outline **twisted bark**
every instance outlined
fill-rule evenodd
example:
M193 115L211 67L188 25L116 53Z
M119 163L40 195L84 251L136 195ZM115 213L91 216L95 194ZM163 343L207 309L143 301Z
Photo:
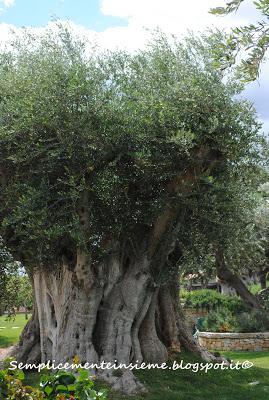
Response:
M19 343L13 351L13 355L21 362L26 363L37 364L41 362L40 336L39 318L36 303L33 310L32 316L27 323L20 337Z
M237 293L242 299L250 308L257 309L261 308L261 305L257 297L250 292L242 280L227 267L222 249L218 247L215 252L215 256L217 273L219 279L224 281L236 290Z
M36 302L36 308L22 335L17 354L17 360L25 362L39 362L41 357L42 363L54 359L56 363L71 362L76 355L81 362L97 363L103 361L129 364L138 362L161 363L166 362L170 353L180 351L180 345L209 359L208 353L203 351L193 338L182 318L178 314L178 289L176 284L168 284L158 288L154 286L147 254L142 251L140 255L133 259L124 259L116 254L112 255L104 262L96 267L85 254L79 252L76 265L74 269L65 264L55 272L38 270L33 274ZM131 374L126 372L119 382L111 373L103 374L116 388L122 388L124 382L128 382L127 392L143 389L134 376L130 385Z
M189 166L166 187L167 192L171 194L171 200L157 218L150 229L145 227L136 235L134 252L119 245L110 248L110 255L97 265L93 264L89 255L80 250L73 256L63 257L63 262L54 270L37 269L33 273L40 337L40 347L42 363L53 359L57 362L72 362L73 356L78 356L81 363L97 363L102 361L124 363L148 361L161 363L167 361L170 351L179 351L181 343L186 349L199 353L207 359L211 356L201 348L192 337L183 319L178 313L178 286L170 283L157 282L156 276L165 275L168 259L174 251L180 222L180 211L174 195L179 192L189 192L203 173L207 174L221 158L220 154L205 147L194 149L196 164ZM129 393L142 388L130 371L126 371L119 381L110 374L104 374L114 384L114 388L123 388ZM82 195L77 210L86 238L89 233L89 193L85 191ZM21 345L28 346L22 340ZM173 282L177 283L176 275ZM21 337L26 337L25 331Z

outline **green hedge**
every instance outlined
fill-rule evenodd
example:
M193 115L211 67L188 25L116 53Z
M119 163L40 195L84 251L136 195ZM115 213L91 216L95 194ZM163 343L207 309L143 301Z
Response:
M221 294L214 290L210 289L195 290L197 291L185 292L185 290L181 296L185 302L185 307L190 308L203 308L208 310L213 309L224 308L228 310L233 314L240 313L247 310L247 308L243 301L237 296L232 296Z
M238 314L234 315L226 309L220 309L213 311L207 316L203 318L200 324L199 330L203 331L216 332L252 333L259 332L269 332L269 314L265 311L255 311L245 312Z

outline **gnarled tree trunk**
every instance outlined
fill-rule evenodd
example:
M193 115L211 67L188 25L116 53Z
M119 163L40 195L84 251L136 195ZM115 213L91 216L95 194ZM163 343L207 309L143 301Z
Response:
M267 278L269 271L269 267L264 267L266 268L261 268L258 274L260 282L261 287L261 291L262 290L267 288Z
M174 282L158 287L154 284L149 260L142 247L141 253L134 258L114 253L96 267L83 252L78 252L76 265L73 269L65 263L56 271L37 269L33 275L36 303L36 308L22 335L17 357L21 362L38 361L37 350L39 344L42 363L53 359L57 363L72 362L74 356L78 356L81 363L115 362L128 364L145 362L161 363L167 361L169 352L180 351L180 342L188 349L210 358L209 352L203 352L178 314L178 288ZM120 385L112 375L108 374L115 387L132 392L141 387L134 377L131 385L130 373L125 373L128 388L121 377Z
M211 359L212 355L202 349L193 338L182 318L178 313L178 286L170 282L158 280L158 276L166 276L167 260L175 252L180 220L180 210L174 195L180 191L189 192L201 174L206 173L214 165L219 154L211 153L210 149L203 148L196 151L197 165L186 169L167 186L167 190L171 195L171 200L150 227L136 227L141 232L133 234L132 246L115 245L110 247L110 254L99 264L93 263L90 256L82 251L77 251L71 263L64 262L55 270L36 269L33 274L35 293L40 331L40 347L42 361L54 360L59 363L72 362L73 357L78 356L80 362L97 363L101 361L123 363L141 363L142 361L160 363L167 361L169 351L179 351L181 342L185 348L198 353L207 359ZM114 376L109 376L117 389L123 389L129 393L142 388L127 370L117 383ZM81 224L87 237L90 230L88 213L89 193L85 192L78 207ZM177 283L177 275L172 279ZM172 264L177 265L175 259Z
M27 323L21 335L20 340L18 345L13 352L16 357L20 362L27 363L36 364L40 363L41 359L40 338L39 316L38 313L37 306L35 303L31 319Z
M258 309L262 307L257 297L250 292L242 280L227 267L222 249L218 247L215 252L215 256L217 273L219 279L224 281L236 290L237 293L247 305L251 308Z

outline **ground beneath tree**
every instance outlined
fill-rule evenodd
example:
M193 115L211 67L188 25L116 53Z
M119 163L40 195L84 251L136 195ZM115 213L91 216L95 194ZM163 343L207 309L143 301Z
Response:
M4 360L5 358L9 357L9 356L12 352L14 348L14 346L9 346L11 347L4 348L0 348L0 362Z
M269 367L269 352L245 353L242 357L240 352L230 352L229 354L235 361L239 359L241 363L244 360L249 360L254 362L255 367L243 370L211 370L207 373L200 371L196 373L186 369L180 369L176 371L168 370L160 370L140 371L136 374L140 381L144 384L148 391L147 395L139 394L132 396L128 396L109 390L108 400L206 400L210 399L215 400L268 400L269 388L269 375L268 371ZM182 352L178 361L182 358L185 366L189 363L204 362L192 354ZM260 359L263 359L263 368L257 367ZM104 387L104 382L97 382L100 389Z

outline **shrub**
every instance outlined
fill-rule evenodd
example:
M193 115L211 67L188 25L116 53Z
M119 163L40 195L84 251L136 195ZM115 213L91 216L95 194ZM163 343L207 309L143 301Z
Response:
M231 312L227 309L222 308L215 311L210 312L210 314L201 321L201 327L200 329L204 331L219 332L232 332L234 331L235 323L235 318Z
M0 399L3 400L79 400L106 400L106 395L105 391L100 391L98 392L93 388L94 384L90 378L86 370L78 370L78 374L69 373L61 371L50 375L41 377L40 388L35 388L23 385L24 377L23 371L17 370L11 370L7 367L6 369L0 371Z
M225 309L220 309L211 312L208 316L202 319L200 323L200 329L198 329L202 331L221 332L236 332L240 333L263 332L269 331L269 314L265 311L252 311L247 313L245 312L239 314L233 315L229 310Z
M266 311L253 311L250 313L243 313L237 316L236 321L235 331L244 333L245 331L246 333L253 332L264 332L269 331L269 317L267 309Z
M235 296L230 296L219 293L214 290L210 289L203 289L184 293L185 303L185 307L196 308L216 309L221 308L225 309L229 311L233 314L239 313L245 311L247 311L247 307L244 303L239 297Z
M12 371L5 369L0 371L0 400L40 400L44 399L43 393L38 389L34 388L30 386L24 386L22 382L24 380L24 376L23 372L19 370Z
M103 391L98 392L93 389L94 383L89 377L87 370L80 369L77 376L71 373L64 372L60 372L56 374L41 377L41 381L40 385L44 394L45 394L44 398L50 400L64 400L68 399L73 400L106 400L106 393Z

